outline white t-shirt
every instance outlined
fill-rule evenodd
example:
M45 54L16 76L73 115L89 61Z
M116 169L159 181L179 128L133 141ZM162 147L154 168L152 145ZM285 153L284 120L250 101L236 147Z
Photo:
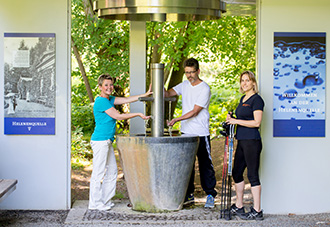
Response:
M173 88L178 95L182 95L182 116L193 109L195 104L203 108L198 115L189 119L181 121L181 132L188 134L194 134L200 136L209 136L209 113L208 111L211 93L209 85L203 81L196 86L192 86L188 80L186 80L174 87Z

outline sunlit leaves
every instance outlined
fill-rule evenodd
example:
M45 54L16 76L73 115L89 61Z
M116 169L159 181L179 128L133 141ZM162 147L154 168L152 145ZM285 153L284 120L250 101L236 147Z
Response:
M86 16L84 6L81 0L72 0L72 28L71 33L74 41L79 50L80 54L82 55L83 61L90 83L97 80L98 76L103 73L107 73L117 78L121 78L116 82L124 87L128 86L127 79L129 67L129 23L126 21L116 21L99 19L94 15L87 15ZM72 74L79 76L79 68L73 68L73 71L77 71L77 74ZM98 94L97 89L94 95Z

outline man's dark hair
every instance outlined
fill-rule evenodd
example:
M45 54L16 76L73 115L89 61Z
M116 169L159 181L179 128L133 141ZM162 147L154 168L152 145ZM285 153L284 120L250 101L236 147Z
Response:
M186 59L184 62L184 68L187 67L195 67L196 70L199 70L199 64L198 60L197 60L193 58L188 58L190 59Z

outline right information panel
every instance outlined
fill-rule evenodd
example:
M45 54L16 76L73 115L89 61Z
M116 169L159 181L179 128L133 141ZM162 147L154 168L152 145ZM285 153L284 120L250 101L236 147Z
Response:
M326 64L326 33L318 33L274 32L274 52L273 75L273 137L325 137L325 96Z

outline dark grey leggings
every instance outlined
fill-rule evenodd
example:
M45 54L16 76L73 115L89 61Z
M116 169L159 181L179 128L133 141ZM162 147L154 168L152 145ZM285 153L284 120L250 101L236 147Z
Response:
M262 144L261 140L238 140L238 142L235 155L234 162L233 172L232 172L235 183L239 183L243 181L244 180L243 175L245 168L247 168L248 174L247 174L251 187L260 185L259 174L260 155L262 148Z

